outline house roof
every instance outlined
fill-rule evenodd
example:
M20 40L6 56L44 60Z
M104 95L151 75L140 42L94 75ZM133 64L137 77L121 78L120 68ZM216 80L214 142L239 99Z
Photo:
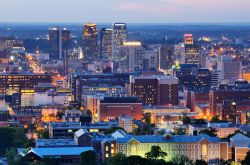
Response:
M78 137L82 136L84 134L88 132L82 129L79 129L79 130L75 132L75 136Z
M230 145L234 147L240 147L249 148L250 146L250 138L240 133L237 133L237 134L230 138Z
M250 138L240 133L237 133L237 134L230 138L230 140L250 140Z
M72 155L79 155L83 152L91 150L93 151L93 147L57 147L53 148L32 148L27 152L28 153L26 154L33 153L42 158L44 157L51 156L55 156Z

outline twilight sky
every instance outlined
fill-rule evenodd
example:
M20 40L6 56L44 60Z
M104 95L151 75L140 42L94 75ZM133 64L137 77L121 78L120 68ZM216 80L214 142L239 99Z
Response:
M216 22L220 23L231 22L250 22L250 0L0 0L0 22L89 22L106 23L118 21L132 23L197 23Z

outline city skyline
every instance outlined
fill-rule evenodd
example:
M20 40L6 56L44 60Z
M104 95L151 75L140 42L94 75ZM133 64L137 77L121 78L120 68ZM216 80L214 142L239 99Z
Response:
M134 1L128 0L127 1L121 0L114 1L114 0L99 1L95 0L87 2L84 2L80 0L75 0L69 5L67 0L61 0L59 4L58 1L50 1L46 0L42 1L36 1L36 2L29 0L22 1L10 0L2 2L0 13L0 22L67 22L71 23L76 22L93 22L100 23L115 22L140 23L216 23L231 23L236 22L249 23L248 15L250 14L248 7L250 5L250 1L242 0L237 1L231 0L219 0L221 1L212 0L207 2L198 0L138 0Z

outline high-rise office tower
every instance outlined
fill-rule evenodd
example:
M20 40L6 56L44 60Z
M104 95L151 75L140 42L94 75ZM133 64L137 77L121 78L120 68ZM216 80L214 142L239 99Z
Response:
M188 64L199 64L199 49L197 45L195 43L194 45L193 36L192 34L185 34L184 36L185 52L185 63Z
M174 53L174 46L170 45L163 44L162 46L161 44L160 51L160 69L162 69L166 70L171 69L174 64L175 60Z
M61 48L61 40L60 33L61 35L59 28L55 27L53 28L49 28L49 46L50 44L49 51L49 58L52 59L60 59L58 58L63 55L60 54L62 53Z
M233 57L224 56L220 56L218 61L217 68L220 72L220 77L219 75L221 82L222 80L231 82L230 81L234 82L236 80L241 78L242 70L242 61L235 59L231 58Z
M50 59L54 59L58 60L59 59L64 59L66 56L67 58L67 53L70 46L70 42L71 38L70 35L70 31L65 28L57 27L52 27L54 28L49 28L49 43L50 47L49 52L49 57Z
M112 43L112 55L114 59L116 59L118 49L122 44L123 46L123 42L125 42L127 38L127 27L125 23L114 23L113 26Z
M190 45L194 44L193 39L193 35L191 34L184 34L184 44L186 45Z
M84 59L88 61L93 61L93 60L98 58L98 34L96 24L88 23L89 24L85 24L83 28L83 47Z
M123 45L118 48L118 55L119 66L118 71L121 72L137 72L142 71L143 67L143 58L144 50L140 42L135 42L135 41L133 42L123 42Z
M102 28L100 31L100 54L103 59L111 59L112 55L112 31L114 30L106 28Z

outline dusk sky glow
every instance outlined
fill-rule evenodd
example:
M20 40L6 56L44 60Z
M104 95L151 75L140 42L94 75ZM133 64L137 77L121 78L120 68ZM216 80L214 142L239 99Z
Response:
M250 0L88 0L30 0L2 0L0 8L0 22L87 22L89 21L101 23L112 22L117 21L133 23L188 23L199 22L203 23L210 22L250 22L250 12L249 8L250 4Z

